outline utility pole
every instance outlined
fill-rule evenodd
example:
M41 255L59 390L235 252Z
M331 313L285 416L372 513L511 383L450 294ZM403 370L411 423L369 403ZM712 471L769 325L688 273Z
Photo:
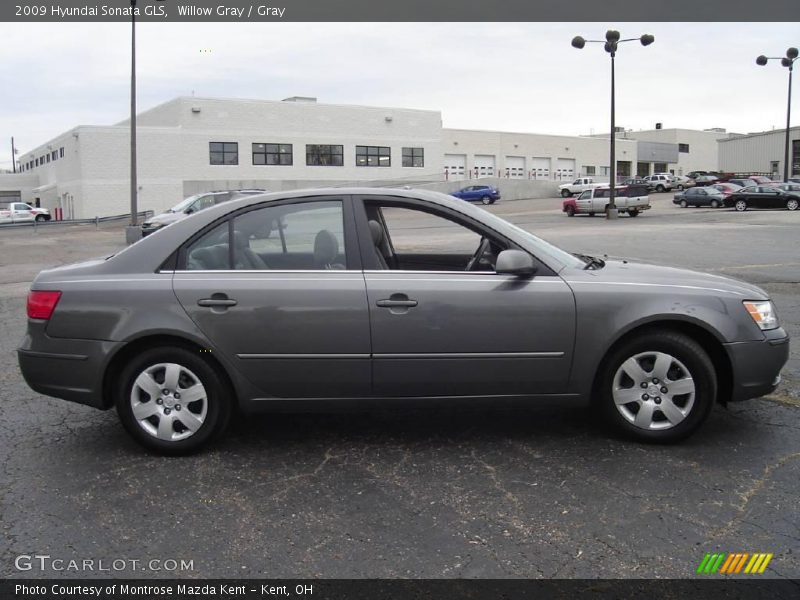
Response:
M131 217L130 224L126 231L126 242L132 243L141 238L141 233L137 225L137 215L138 211L137 202L138 189L137 172L137 150L136 127L136 47L135 18L136 0L129 0L132 8L131 19L131 76L130 99L130 159L130 205Z
M12 135L11 139L12 161L13 169L13 173L17 173L17 169L16 164L17 164L16 157L16 151L14 138Z

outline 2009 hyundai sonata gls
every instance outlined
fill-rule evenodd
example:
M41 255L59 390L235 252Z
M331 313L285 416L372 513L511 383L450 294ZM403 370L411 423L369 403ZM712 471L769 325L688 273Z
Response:
M788 339L765 292L747 283L690 271L569 254L479 208L438 193L406 190L332 189L262 195L234 201L203 211L160 231L109 258L42 271L33 282L28 302L28 330L19 350L19 362L27 383L38 392L103 409L115 406L128 432L145 446L168 454L193 451L223 430L234 405L246 412L336 399L549 398L593 401L612 424L635 437L656 441L675 441L698 429L714 403L755 397L774 391L789 353Z

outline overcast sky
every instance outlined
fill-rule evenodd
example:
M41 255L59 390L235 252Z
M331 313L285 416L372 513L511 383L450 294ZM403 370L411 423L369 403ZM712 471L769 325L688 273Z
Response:
M292 95L314 96L325 103L389 106L441 110L445 127L579 135L607 131L609 119L609 58L598 43L579 51L569 45L574 34L598 40L609 27L617 27L625 38L653 33L657 41L647 48L634 42L623 45L617 55L617 125L633 129L650 129L658 121L669 127L697 128L723 127L740 133L784 127L788 73L776 61L763 68L754 64L756 55L782 56L788 46L800 46L800 26L796 23L751 24L663 23L598 23L372 24L146 23L137 25L139 111L181 95L279 100ZM11 168L10 138L13 134L22 153L79 124L111 124L126 118L129 108L130 24L70 24L0 23L4 59L0 65L0 169Z

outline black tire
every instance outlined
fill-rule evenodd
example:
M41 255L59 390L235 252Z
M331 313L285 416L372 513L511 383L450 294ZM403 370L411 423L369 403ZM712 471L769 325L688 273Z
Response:
M129 361L122 371L113 390L113 397L120 420L127 431L138 443L148 449L164 455L183 455L195 452L224 431L230 418L232 393L216 369L194 351L179 346L166 346L148 350L138 354ZM173 363L185 368L193 373L205 389L207 404L205 418L201 426L192 434L184 439L173 441L162 440L147 432L134 416L131 400L132 389L136 378L145 370L152 366L164 363ZM190 410L188 405L181 410Z
M561 196L564 198L570 197L571 196L571 192L569 190L565 189L561 191Z
M734 209L739 212L743 212L747 210L748 206L746 201L742 199L741 199L734 201Z
M639 211L636 209L630 209L628 212L628 213L630 217L636 217L639 215Z
M660 184L656 186L656 191L660 193L663 193L665 190L664 186Z
M491 204L491 198L488 196L483 196L481 199L482 204L487 205Z
M716 199L712 199L710 204L711 208L717 208L721 205L719 203Z
M682 199L680 202L680 207L683 208L687 208L688 206L688 204L686 200Z
M38 222L42 222L46 220L46 217L43 215L36 215L35 217L35 221Z
M787 201L786 206L787 210L792 211L794 211L798 209L798 203L799 205L798 199L794 198L789 198Z
M652 330L626 340L611 351L602 364L598 376L598 407L607 422L618 431L637 440L658 443L671 443L684 439L696 431L707 418L715 401L717 392L717 378L713 363L703 348L693 339L681 333L668 330ZM688 410L683 420L668 428L658 429L646 429L636 426L625 417L615 403L613 395L614 379L622 364L630 358L657 352L667 354L683 364L688 372L680 374L692 377L695 391L693 401L690 405L687 397L683 396L686 402L682 410ZM665 414L660 412L659 405L651 404L654 415L666 418ZM674 362L671 373L682 371ZM637 399L633 404L640 406L644 404ZM636 389L637 385L634 381L633 387L625 389ZM668 386L672 382L659 382ZM654 403L654 398L646 401Z
M574 217L575 215L575 208L572 206L567 206L566 208L566 212L568 217Z

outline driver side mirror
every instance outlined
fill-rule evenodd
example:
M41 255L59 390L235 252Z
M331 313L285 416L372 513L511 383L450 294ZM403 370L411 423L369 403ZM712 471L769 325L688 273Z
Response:
M195 213L194 209L195 208L189 207L183 212L188 215L193 213L194 211Z
M537 269L531 256L524 252L512 249L502 251L497 257L495 270L497 274L512 275L519 277L532 277L535 273Z

